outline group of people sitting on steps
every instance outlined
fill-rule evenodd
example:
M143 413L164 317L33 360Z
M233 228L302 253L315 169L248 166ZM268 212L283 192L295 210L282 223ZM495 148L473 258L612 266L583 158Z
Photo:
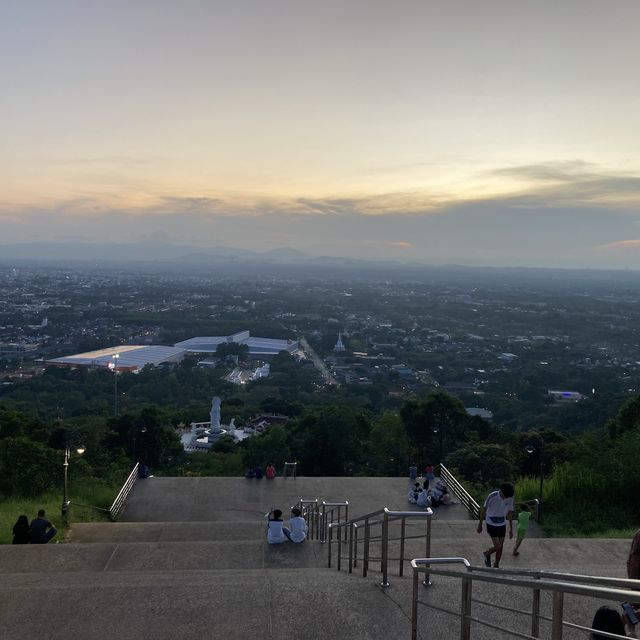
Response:
M452 498L447 488L441 480L436 480L433 488L429 488L430 482L427 478L422 485L417 481L409 489L407 496L409 502L423 508L429 507L436 508L442 505L448 505L453 504Z
M289 541L295 543L300 543L305 541L308 531L308 526L299 508L292 508L288 527L285 527L282 518L282 511L279 509L272 508L268 515L267 534L267 540L269 544L280 544Z

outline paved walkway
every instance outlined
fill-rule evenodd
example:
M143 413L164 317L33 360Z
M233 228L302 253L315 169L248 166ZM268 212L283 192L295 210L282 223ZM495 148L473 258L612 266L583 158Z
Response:
M409 640L411 582L407 564L404 578L397 575L397 560L392 566L389 589L380 588L380 564L373 558L367 579L357 575L326 568L327 546L311 540L301 545L266 545L263 514L275 503L285 509L302 497L350 501L352 516L382 508L406 509L407 478L278 478L272 482L231 478L150 478L137 484L121 522L73 526L69 544L0 546L0 621L3 637L40 637L52 640L180 640L265 638L271 640L286 636L296 640L359 640L385 638ZM623 577L629 540L557 539L532 537L524 542L519 557L511 556L509 541L501 567L540 569L585 574ZM432 556L464 556L479 566L489 536L476 534L476 525L459 506L437 509L433 521ZM531 593L514 593L504 585L475 585L474 598L505 605L507 609L489 612L480 605L474 605L474 615L526 630L526 622L516 610L531 607ZM458 621L450 615L420 608L420 640L447 640L458 636ZM419 590L422 601L457 610L461 583L450 578L433 577L433 587ZM566 618L587 625L600 602L579 600L565 597ZM406 550L407 558L424 556L424 539L409 539ZM491 629L474 629L473 640L497 640L503 636ZM424 524L408 523L409 534L422 534ZM584 640L585 636L568 630L564 639ZM549 613L550 597L543 593L543 612ZM391 544L390 557L398 558L398 542ZM551 637L544 622L541 637Z

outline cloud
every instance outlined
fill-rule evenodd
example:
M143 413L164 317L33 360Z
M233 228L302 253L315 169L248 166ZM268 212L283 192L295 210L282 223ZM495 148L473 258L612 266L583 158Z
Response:
M237 247L261 251L286 245L316 254L370 258L398 257L432 263L455 262L462 264L572 266L619 266L640 267L640 252L621 250L640 247L640 241L619 239L637 237L640 220L640 176L605 171L590 163L573 163L532 165L499 169L491 175L527 177L527 182L504 194L470 199L437 196L419 191L393 192L346 197L268 197L264 194L228 192L180 196L164 194L142 198L137 206L127 206L124 197L115 196L110 203L90 194L45 206L0 205L0 217L3 242L60 241L73 237L102 242L130 242L141 239L163 243Z
M631 204L640 205L640 174L629 172L615 172L603 169L592 163L576 161L572 162L527 165L499 169L489 172L490 176L513 178L525 184L518 193L513 194L514 201L532 203L547 207L569 202L580 203L587 205L593 203L608 203L612 206Z
M615 250L619 249L640 248L640 239L635 239L633 240L628 240L618 241L606 244L598 248L607 249L605 250L611 249Z
M412 243L404 241L386 241L381 244L391 247L402 249L410 249L414 247Z

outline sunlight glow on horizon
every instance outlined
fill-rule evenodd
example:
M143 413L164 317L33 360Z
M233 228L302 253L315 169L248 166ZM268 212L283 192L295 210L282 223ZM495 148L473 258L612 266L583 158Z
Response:
M10 4L0 27L0 69L7 90L0 105L0 235L9 243L29 236L103 238L106 233L130 239L132 221L146 222L150 232L200 241L207 223L218 241L273 246L282 241L311 243L310 219L339 228L341 219L373 216L379 224L364 226L374 247L392 234L384 218L397 215L400 242L416 233L416 217L428 218L435 245L462 259L474 255L501 260L500 247L517 246L513 238L531 225L526 237L540 245L540 262L560 252L546 216L552 209L563 215L568 229L588 227L581 253L634 236L632 212L640 209L640 85L630 81L630 65L640 57L636 26L640 20L640 3L630 0L607 4L594 0L568 0L560 7L550 2L517 5L506 0L445 5L434 0L405 0L396 7L383 0L329 0L321 6L306 0L177 1L114 0L106 6L74 0L55 2ZM258 233L242 220L268 219ZM427 241L410 248L416 256L428 251Z

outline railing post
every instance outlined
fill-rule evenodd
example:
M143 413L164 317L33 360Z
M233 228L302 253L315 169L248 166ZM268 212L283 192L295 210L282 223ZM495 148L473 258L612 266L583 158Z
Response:
M405 519L404 515L401 519L400 554L399 576L403 577L404 556L405 544L406 517Z
M348 522L349 518L349 508L348 501L345 501L345 506L344 504L345 510L345 522ZM345 540L346 538L347 533L345 530Z
M418 570L415 568L413 568L412 608L411 613L411 640L417 640L417 628L418 606Z
M332 543L333 533L332 528L329 528L329 532L328 551L328 568L331 568L332 556Z
M358 549L358 532L359 528L357 524L354 524L355 531L354 534L354 553L353 568L357 567Z
M357 525L355 523L348 527L349 531L348 536L349 534L349 564L348 573L352 573L353 561L353 557L354 535L354 529Z
M326 512L326 506L323 501L322 507L322 511L320 523L320 542L325 544L327 535Z
M427 523L426 546L426 552L425 557L431 557L431 524L432 516L427 517ZM423 583L424 586L431 586L430 573L427 571L424 576Z
M383 516L382 543L382 581L381 586L385 588L389 586L388 577L388 541L389 517L387 512L385 511Z
M462 580L461 609L461 617L460 640L470 640L471 636L471 617L472 595L472 578L469 576L464 576Z
M551 640L562 640L563 632L563 606L564 594L560 591L554 591L553 595L552 614L552 629Z
M341 564L342 554L341 550L342 544L342 533L341 528L338 524L337 542L338 540L337 557L337 570L340 571L341 569Z
M532 637L537 638L539 637L540 619L540 589L533 589L532 594L532 610L531 629L531 633ZM536 579L540 579L537 576Z
M370 525L369 520L367 517L365 520L365 537L364 541L363 562L363 577L367 576L369 561L370 534Z

